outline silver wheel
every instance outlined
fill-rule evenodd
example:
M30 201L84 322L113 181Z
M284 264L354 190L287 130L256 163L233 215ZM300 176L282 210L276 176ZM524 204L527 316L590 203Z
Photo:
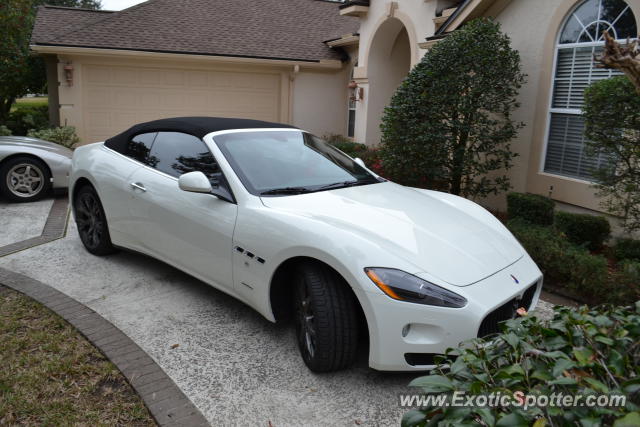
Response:
M6 176L6 184L7 188L14 196L22 198L32 198L39 194L45 186L45 176L42 170L37 166L31 163L20 163L11 167Z

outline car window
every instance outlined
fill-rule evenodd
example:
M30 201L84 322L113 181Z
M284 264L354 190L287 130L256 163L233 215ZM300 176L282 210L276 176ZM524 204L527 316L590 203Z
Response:
M134 136L127 144L125 155L133 159L141 162L145 164L150 164L150 152L157 133L153 132L154 133L145 133Z
M159 132L152 147L150 155L151 166L163 172L176 178L185 173L196 171L201 171L211 180L213 184L216 184L221 174L219 166L212 154L202 140L192 135L176 132Z

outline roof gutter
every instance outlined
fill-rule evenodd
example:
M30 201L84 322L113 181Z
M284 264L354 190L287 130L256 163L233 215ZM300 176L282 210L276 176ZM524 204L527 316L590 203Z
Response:
M435 32L434 37L445 33L446 30L451 23L471 4L473 0L465 0L447 20L441 25L439 29Z
M123 48L108 48L88 46L73 46L57 44L40 43L30 45L30 49L35 52L42 54L72 54L90 56L130 57L156 59L176 59L196 61L207 61L225 63L240 63L244 64L251 63L259 65L289 66L298 65L305 68L324 69L342 69L343 63L339 60L310 60L248 56L221 55L187 52L131 49Z

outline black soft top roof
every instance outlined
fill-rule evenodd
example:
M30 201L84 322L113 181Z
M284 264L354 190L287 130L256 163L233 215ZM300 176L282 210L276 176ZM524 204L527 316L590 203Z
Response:
M237 129L266 128L291 128L296 129L294 126L283 124L255 120L231 118L207 117L180 117L174 118L162 119L139 124L105 141L105 146L121 153L125 152L127 144L131 139L138 134L163 131L168 132L180 132L190 134L200 138L212 132Z

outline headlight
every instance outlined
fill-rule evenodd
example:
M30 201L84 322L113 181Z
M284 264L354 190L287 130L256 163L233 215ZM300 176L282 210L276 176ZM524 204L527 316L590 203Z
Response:
M396 300L428 305L453 308L459 308L463 307L467 304L467 300L461 296L406 272L400 270L387 268L365 268L365 272L370 279L388 296Z

